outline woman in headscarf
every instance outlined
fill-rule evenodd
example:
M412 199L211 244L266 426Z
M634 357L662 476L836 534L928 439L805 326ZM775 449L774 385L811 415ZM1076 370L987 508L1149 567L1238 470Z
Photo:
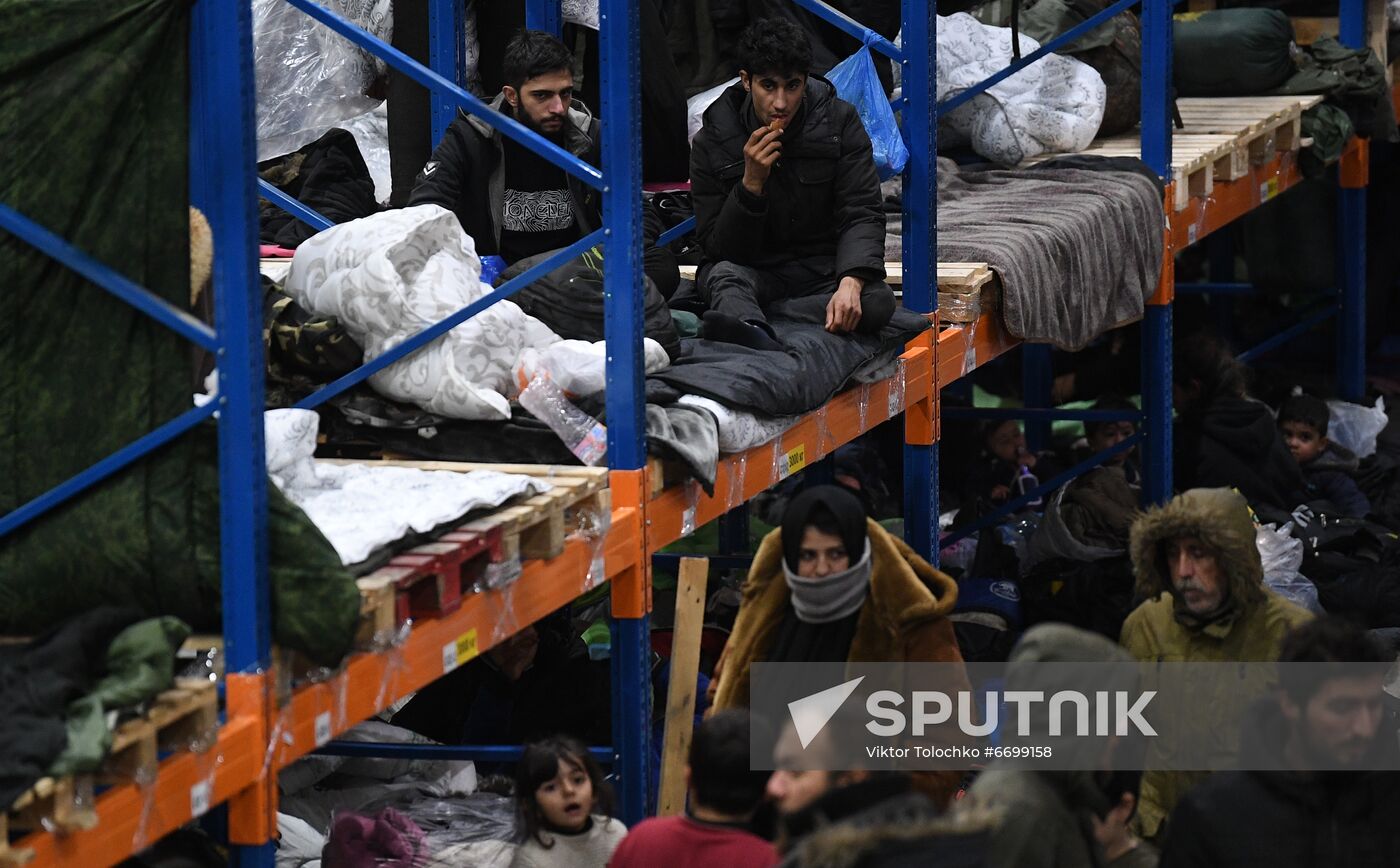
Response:
M710 687L712 708L748 707L751 663L880 662L963 662L948 616L958 596L954 579L932 567L901 540L867 518L857 496L838 486L816 486L799 493L789 504L780 528L765 537L752 563L736 622L716 668ZM930 772L926 791L944 805L960 783L960 772ZM959 679L962 689L967 689L965 676Z

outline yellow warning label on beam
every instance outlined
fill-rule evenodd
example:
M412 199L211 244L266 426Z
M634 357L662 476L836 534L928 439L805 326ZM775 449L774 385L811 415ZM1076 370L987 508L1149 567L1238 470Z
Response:
M806 462L805 444L800 444L787 452L779 462L778 473L778 480L780 481L805 468Z

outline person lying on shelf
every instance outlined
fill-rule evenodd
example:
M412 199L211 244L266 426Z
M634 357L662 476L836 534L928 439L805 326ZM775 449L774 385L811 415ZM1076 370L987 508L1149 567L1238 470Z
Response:
M783 350L764 309L780 299L825 299L825 328L832 333L875 333L892 318L896 299L885 281L882 197L870 141L854 106L837 97L833 85L808 72L813 58L805 31L793 21L771 19L755 21L742 33L737 48L741 80L729 88L705 111L703 126L692 143L691 178L697 236L706 258L697 275L697 290L710 309L705 316L705 336L762 350Z
M1287 447L1301 469L1313 495L1334 505L1344 517L1363 518L1371 511L1370 503L1351 475L1357 471L1359 463L1355 455L1340 445L1329 441L1327 435L1330 413L1326 403L1315 396L1300 394L1291 396L1280 405L1277 421Z
M827 485L810 487L791 500L780 527L762 541L742 590L742 600L731 634L715 668L710 687L711 706L716 710L750 706L750 667L752 663L881 662L963 662L949 617L958 596L955 580L932 567L904 543L867 517L857 497L843 488ZM949 771L921 774L921 782L938 804L945 806L961 781L961 773Z

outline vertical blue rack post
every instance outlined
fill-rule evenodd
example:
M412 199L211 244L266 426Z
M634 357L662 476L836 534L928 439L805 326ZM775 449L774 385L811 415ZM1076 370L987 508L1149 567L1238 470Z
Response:
M1366 224L1369 151L1363 141L1360 154L1345 155L1338 171L1339 184L1337 208L1336 269L1340 302L1337 329L1337 388L1339 396L1347 400L1359 401L1364 397L1366 338L1365 315L1366 293ZM1351 48L1364 48L1366 44L1365 0L1340 0L1339 41Z
M1142 326L1141 388L1144 419L1144 495L1147 503L1163 503L1170 497L1173 489L1172 444L1172 285L1173 263L1169 260L1163 263L1164 278L1158 293L1147 305ZM1171 174L1170 86L1172 77L1172 0L1142 0L1141 154L1143 161L1162 178L1169 179Z
M267 551L267 483L264 457L262 307L256 260L258 238L256 216L253 45L250 3L201 0L195 4L190 32L191 119L191 200L208 219L214 244L213 289L218 334L220 527L222 613L227 673L257 677L270 664L271 614ZM261 843L230 845L230 864L242 868L271 868L276 844L267 839Z
M638 17L628 0L600 0L599 35L603 167L606 180L602 191L607 252L604 258L606 366L606 399L609 465L615 471L642 473L646 464L641 246L641 176L640 33ZM631 826L646 816L650 804L651 776L651 709L649 604L637 612L613 612L612 699L615 769L621 780L620 805L622 819ZM646 557L638 568L641 582L651 581ZM558 1L536 2L530 8L549 4L557 13Z
M462 27L462 0L429 0L428 15L428 65L436 73L460 87L464 85L464 73ZM431 90L429 94L432 142L434 148L442 139L459 110L446 93Z
M936 272L937 255L936 112L936 3L922 0L902 0L902 33L901 84L904 100L901 116L902 131L910 154L904 175L902 229L903 304L918 313L937 313ZM933 402L934 419L929 443L910 443L908 435L903 448L904 477L905 538L912 548L935 565L938 561L938 463L937 424L938 402L935 382Z

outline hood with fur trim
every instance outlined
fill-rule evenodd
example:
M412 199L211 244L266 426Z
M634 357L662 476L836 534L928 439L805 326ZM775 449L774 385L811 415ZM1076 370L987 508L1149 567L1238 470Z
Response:
M1229 596L1244 609L1251 609L1265 601L1262 565L1255 541L1254 522L1244 497L1231 488L1191 489L1160 507L1149 509L1134 522L1130 536L1130 550L1139 597L1151 600L1172 589L1163 549L1169 540L1185 537L1195 537L1213 551L1225 579Z

